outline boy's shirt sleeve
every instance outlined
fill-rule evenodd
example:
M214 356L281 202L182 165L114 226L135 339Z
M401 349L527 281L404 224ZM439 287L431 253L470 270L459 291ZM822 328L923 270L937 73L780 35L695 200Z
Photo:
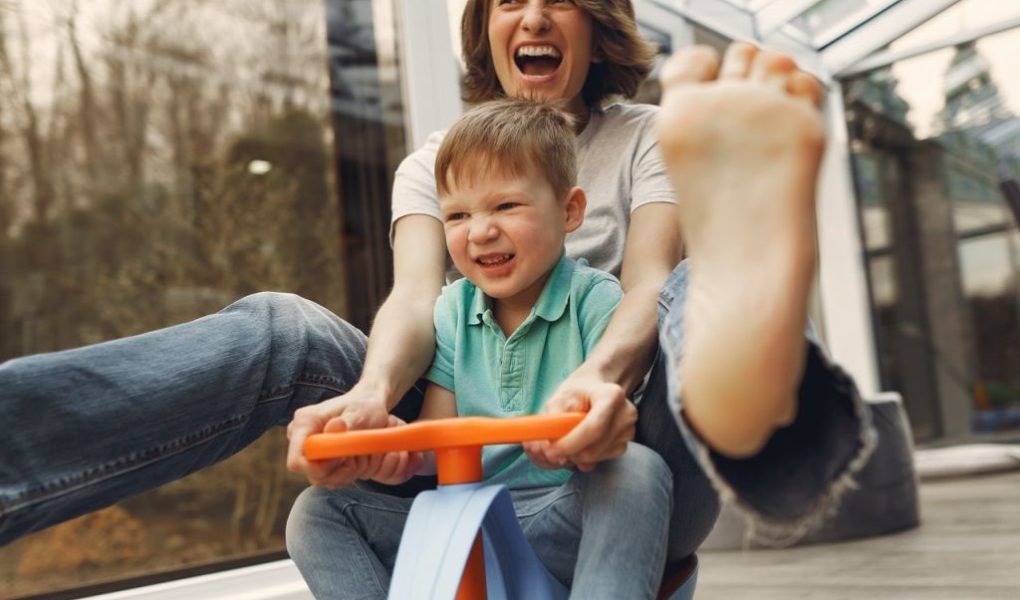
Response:
M612 316L623 297L623 290L617 279L608 273L603 273L593 281L579 306L579 316L584 356L587 357L601 338Z
M456 321L456 310L450 290L450 286L446 286L436 302L434 309L434 319L436 346L433 361L425 376L427 380L451 391L455 391L454 371L455 343L457 332Z

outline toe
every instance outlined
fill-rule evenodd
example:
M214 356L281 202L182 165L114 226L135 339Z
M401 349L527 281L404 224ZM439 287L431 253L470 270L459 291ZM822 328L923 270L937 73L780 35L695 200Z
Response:
M787 91L791 96L805 101L815 107L820 107L823 94L823 90L819 81L811 75L802 71L798 70L791 73L787 81Z
M762 50L754 57L749 76L750 80L766 85L780 91L786 91L789 76L798 69L795 62L789 55L769 50Z
M719 61L718 53L709 46L698 45L683 49L674 54L664 65L660 77L660 81L664 88L699 83L712 80L717 76Z
M743 42L735 42L728 47L724 56L720 70L719 79L742 79L747 77L750 72L752 63L759 52L758 48L751 43Z

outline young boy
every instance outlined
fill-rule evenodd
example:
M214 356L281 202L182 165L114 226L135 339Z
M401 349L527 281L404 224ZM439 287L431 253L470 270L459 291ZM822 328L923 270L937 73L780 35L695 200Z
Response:
M571 117L551 105L519 100L489 102L469 112L449 130L437 154L435 172L447 246L454 265L465 277L444 288L435 308L436 348L421 418L483 415L501 417L538 413L559 383L582 362L599 339L623 293L614 277L564 257L564 237L583 223L586 197L576 183L575 139ZM672 474L654 451L632 443L621 457L600 463L587 472L553 468L536 443L526 451L516 444L483 449L485 480L508 485L523 530L545 566L579 598L654 598L661 580L671 505ZM287 547L316 597L359 598L384 597L411 501L358 489L329 490L313 486L299 497L288 521ZM396 452L376 460L366 476L382 483L400 483L423 469L421 457Z

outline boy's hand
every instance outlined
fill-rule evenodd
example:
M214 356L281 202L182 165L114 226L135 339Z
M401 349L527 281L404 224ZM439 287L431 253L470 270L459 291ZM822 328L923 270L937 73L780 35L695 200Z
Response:
M534 463L543 468L560 468L572 464L582 471L591 471L598 462L622 455L626 451L627 443L634 439L637 409L627 398L621 386L575 370L557 389L547 402L542 412L549 414L580 411L589 413L572 431L554 443L546 442L529 443L524 448Z
M374 455L356 457L359 479L369 479L387 485L397 485L405 482L421 471L425 463L424 454L420 452L397 451ZM393 415L388 415L387 427L397 427L407 425L405 421Z
M557 469L564 468L569 466L564 458L561 462L553 462L549 457L548 452L553 442L546 440L539 440L537 441L528 441L522 443L523 448L530 461L536 466L543 469Z
M314 434L386 427L390 422L385 396L355 386L347 394L329 399L318 404L303 407L295 411L293 421L288 425L287 434L289 441L287 464L289 470L304 474L311 484L331 488L345 487L359 478L359 472L366 465L359 465L356 459L343 459L312 461L305 459L302 446L308 436Z
M417 452L400 451L387 453L383 455L378 455L373 471L360 476L387 485L396 485L404 483L420 472L425 463L423 453Z

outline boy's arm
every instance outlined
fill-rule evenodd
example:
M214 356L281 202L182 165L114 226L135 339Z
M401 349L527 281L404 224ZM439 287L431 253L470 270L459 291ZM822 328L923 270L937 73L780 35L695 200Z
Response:
M429 366L434 350L433 305L444 282L446 252L442 224L430 215L411 215L402 218L395 224L394 249L394 288L378 311L368 343L367 354L360 381L346 394L297 410L287 430L289 441L287 465L290 470L303 473L313 485L336 487L350 484L361 475L353 460L306 461L301 450L307 435L327 431L384 427L388 425L388 412Z
M580 469L588 469L598 462L622 454L634 434L637 412L627 395L639 385L654 356L657 333L656 315L659 291L680 258L680 233L674 203L647 203L634 211L628 231L621 276L624 295L599 342L583 363L557 389L546 405L546 412L555 413L587 409L588 415L573 431L551 446L547 456L553 464L575 463Z
M432 419L452 418L458 416L456 405L455 394L451 391L442 386L430 382L426 389L424 400L419 420Z

